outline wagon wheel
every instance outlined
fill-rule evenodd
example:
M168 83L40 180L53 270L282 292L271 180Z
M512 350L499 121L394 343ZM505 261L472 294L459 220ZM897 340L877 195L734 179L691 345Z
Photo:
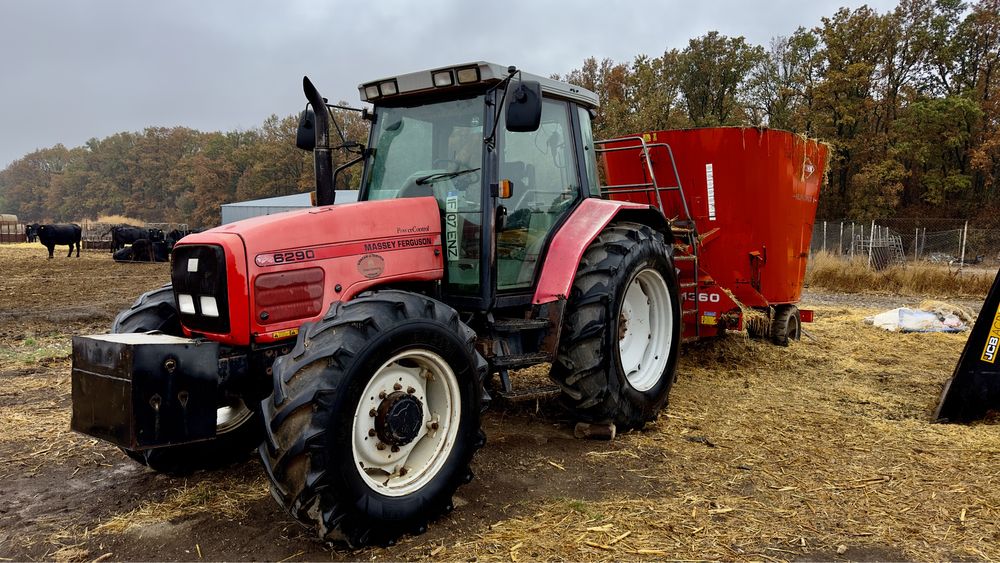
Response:
M798 308L795 305L787 304L775 306L775 312L771 324L770 336L774 343L781 346L788 346L791 340L797 341L801 339L801 320Z
M140 450L121 449L130 458L157 471L171 473L187 473L195 470L219 467L248 458L256 446L260 444L263 432L259 414L250 408L239 397L227 397L219 405L217 412L216 438L204 442ZM142 295L131 307L118 315L112 326L112 333L124 333L156 331L175 336L183 336L171 284Z

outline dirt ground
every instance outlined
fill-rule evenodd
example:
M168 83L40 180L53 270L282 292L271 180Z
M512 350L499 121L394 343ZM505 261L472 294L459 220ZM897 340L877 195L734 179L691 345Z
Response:
M811 336L784 349L738 336L685 347L668 409L646 429L603 442L573 439L571 421L554 402L493 406L483 420L489 442L472 463L477 478L459 491L455 511L420 536L406 537L393 547L351 551L322 544L287 517L270 497L259 462L178 478L148 472L108 445L70 432L70 335L107 331L115 314L143 292L169 281L167 264L116 264L104 252L49 260L41 245L0 245L0 560L553 560L1000 560L1000 427L993 423L959 426L930 424L931 413L964 345L967 335L886 333L862 324L865 316L898 305L916 305L920 298L807 292L802 305L816 310L816 322L806 327Z

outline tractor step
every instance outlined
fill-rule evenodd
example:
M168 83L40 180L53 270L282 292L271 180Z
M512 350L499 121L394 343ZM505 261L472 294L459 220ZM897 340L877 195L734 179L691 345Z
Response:
M532 352L534 353L515 354L493 357L491 361L492 365L495 369L514 369L532 366L537 364L551 361L552 357L548 353L542 352Z
M508 392L500 392L499 396L503 399L510 402L517 402L544 399L559 395L561 391L559 387L555 385L543 385L541 386L515 390Z
M523 331L545 329L549 327L550 323L548 319L530 319L508 318L494 319L493 328L499 332L519 332Z

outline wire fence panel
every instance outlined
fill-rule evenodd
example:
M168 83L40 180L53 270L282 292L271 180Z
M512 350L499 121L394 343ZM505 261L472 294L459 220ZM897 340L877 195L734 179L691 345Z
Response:
M890 257L898 256L900 260L956 264L981 264L995 266L1000 264L1000 219L982 220L913 218L909 219L878 219L866 222L844 220L840 221L819 221L814 225L811 251L847 257L861 254L865 256L879 252L883 247Z

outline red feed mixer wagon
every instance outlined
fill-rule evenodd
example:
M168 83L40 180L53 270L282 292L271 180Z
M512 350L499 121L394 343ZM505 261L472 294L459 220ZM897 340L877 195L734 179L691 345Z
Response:
M610 199L658 206L671 221L675 240L675 261L682 300L683 334L686 341L746 328L753 336L769 336L780 345L800 337L800 323L812 321L812 312L795 307L801 295L819 193L827 163L828 145L783 130L722 127L659 131L605 141L600 149L607 180L603 193Z

